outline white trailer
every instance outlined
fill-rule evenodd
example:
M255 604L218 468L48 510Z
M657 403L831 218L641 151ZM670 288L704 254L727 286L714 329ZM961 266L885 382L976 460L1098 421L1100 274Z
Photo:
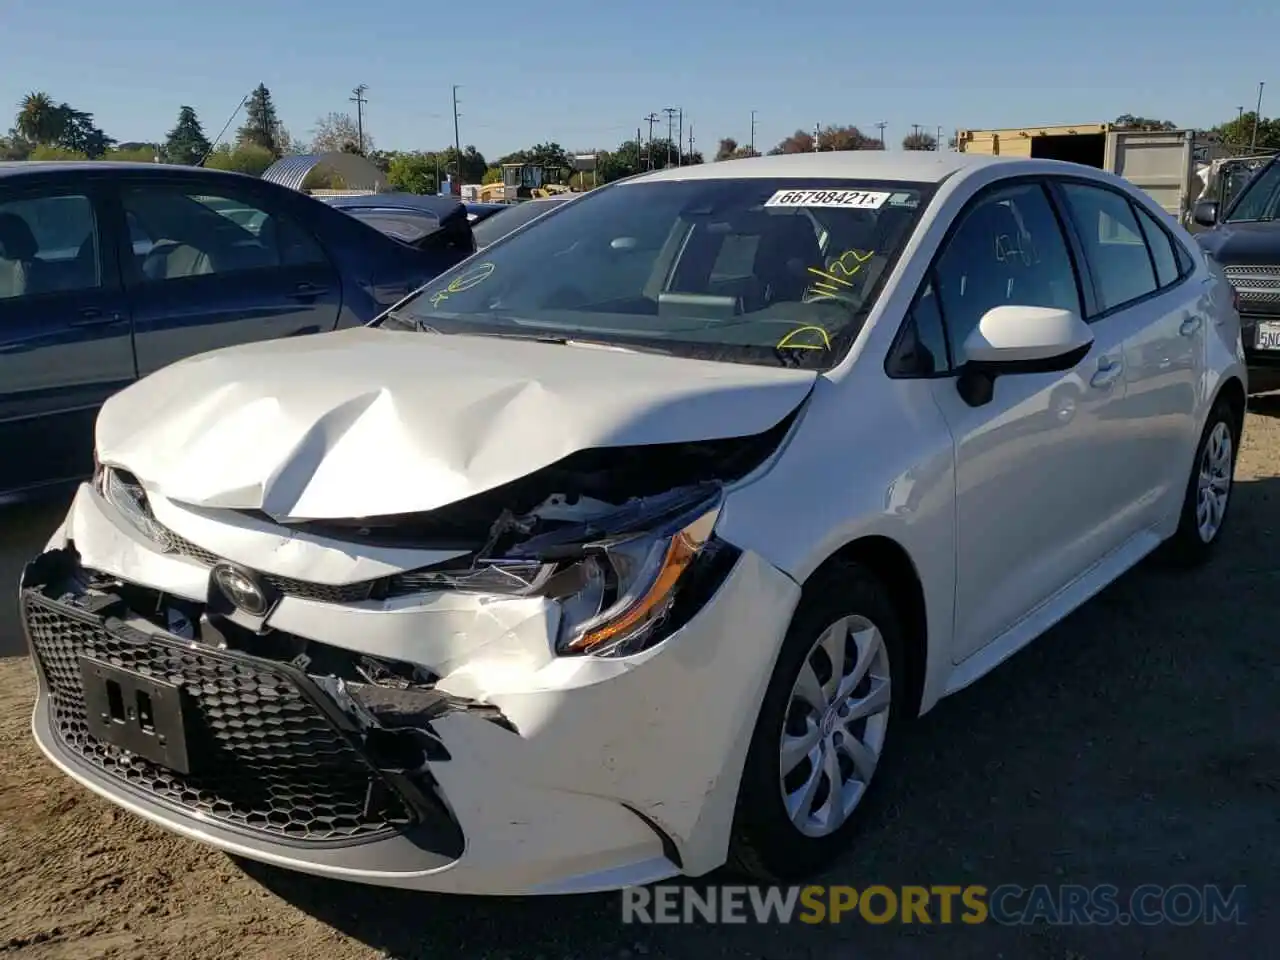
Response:
M1147 131L1114 128L1110 123L1093 124L983 130L960 130L957 134L957 147L961 152L1064 160L1106 170L1125 178L1149 194L1172 216L1185 222L1202 187L1197 172L1197 153L1203 159L1210 145L1198 144L1193 130Z

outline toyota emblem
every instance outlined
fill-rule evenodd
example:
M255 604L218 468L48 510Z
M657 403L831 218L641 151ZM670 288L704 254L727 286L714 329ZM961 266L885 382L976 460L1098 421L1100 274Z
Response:
M263 616L268 612L269 604L267 593L252 574L228 564L219 564L212 570L212 578L227 599L237 608L250 616L259 617Z

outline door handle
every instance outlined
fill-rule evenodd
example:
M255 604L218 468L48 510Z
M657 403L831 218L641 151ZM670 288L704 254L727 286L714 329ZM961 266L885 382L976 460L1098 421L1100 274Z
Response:
M1179 332L1182 336L1187 337L1193 336L1200 328L1202 321L1200 315L1196 314L1188 317L1183 320L1179 328Z
M69 326L79 328L88 327L105 326L124 322L125 318L121 313L115 311L108 313L96 308L85 308L80 313L79 317L70 321Z
M1095 388L1106 389L1113 385L1123 372L1123 364L1120 358L1112 357L1104 357L1100 359L1098 368L1090 380L1090 385Z
M292 298L298 299L307 299L316 297L328 292L328 288L320 285L307 282L303 282L296 285Z

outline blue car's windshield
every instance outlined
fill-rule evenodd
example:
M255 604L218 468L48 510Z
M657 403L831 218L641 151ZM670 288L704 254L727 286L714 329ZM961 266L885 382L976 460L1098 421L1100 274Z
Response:
M483 249L539 216L553 209L572 197L558 197L548 199L530 200L514 204L487 217L472 227L478 249Z
M680 354L743 362L799 364L824 369L834 364L857 332L923 209L932 184L818 179L698 179L624 182L588 194L437 278L396 311L394 320L446 333L539 336L628 344Z
M1280 161L1273 161L1256 174L1245 186L1226 217L1224 222L1263 221L1275 219L1280 205Z

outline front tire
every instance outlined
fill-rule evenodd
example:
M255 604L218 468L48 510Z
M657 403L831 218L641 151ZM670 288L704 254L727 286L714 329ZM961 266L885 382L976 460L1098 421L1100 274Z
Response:
M1197 448L1193 468L1187 485L1178 529L1166 544L1165 556L1174 566L1189 567L1198 566L1208 560L1221 537L1230 506L1240 439L1239 420L1227 401L1220 397L1212 408Z
M769 882L799 879L822 870L851 846L873 784L884 779L884 768L910 707L901 621L885 587L871 571L859 564L834 564L812 577L805 589L786 636L758 718L744 768L730 845L728 867L751 878Z

